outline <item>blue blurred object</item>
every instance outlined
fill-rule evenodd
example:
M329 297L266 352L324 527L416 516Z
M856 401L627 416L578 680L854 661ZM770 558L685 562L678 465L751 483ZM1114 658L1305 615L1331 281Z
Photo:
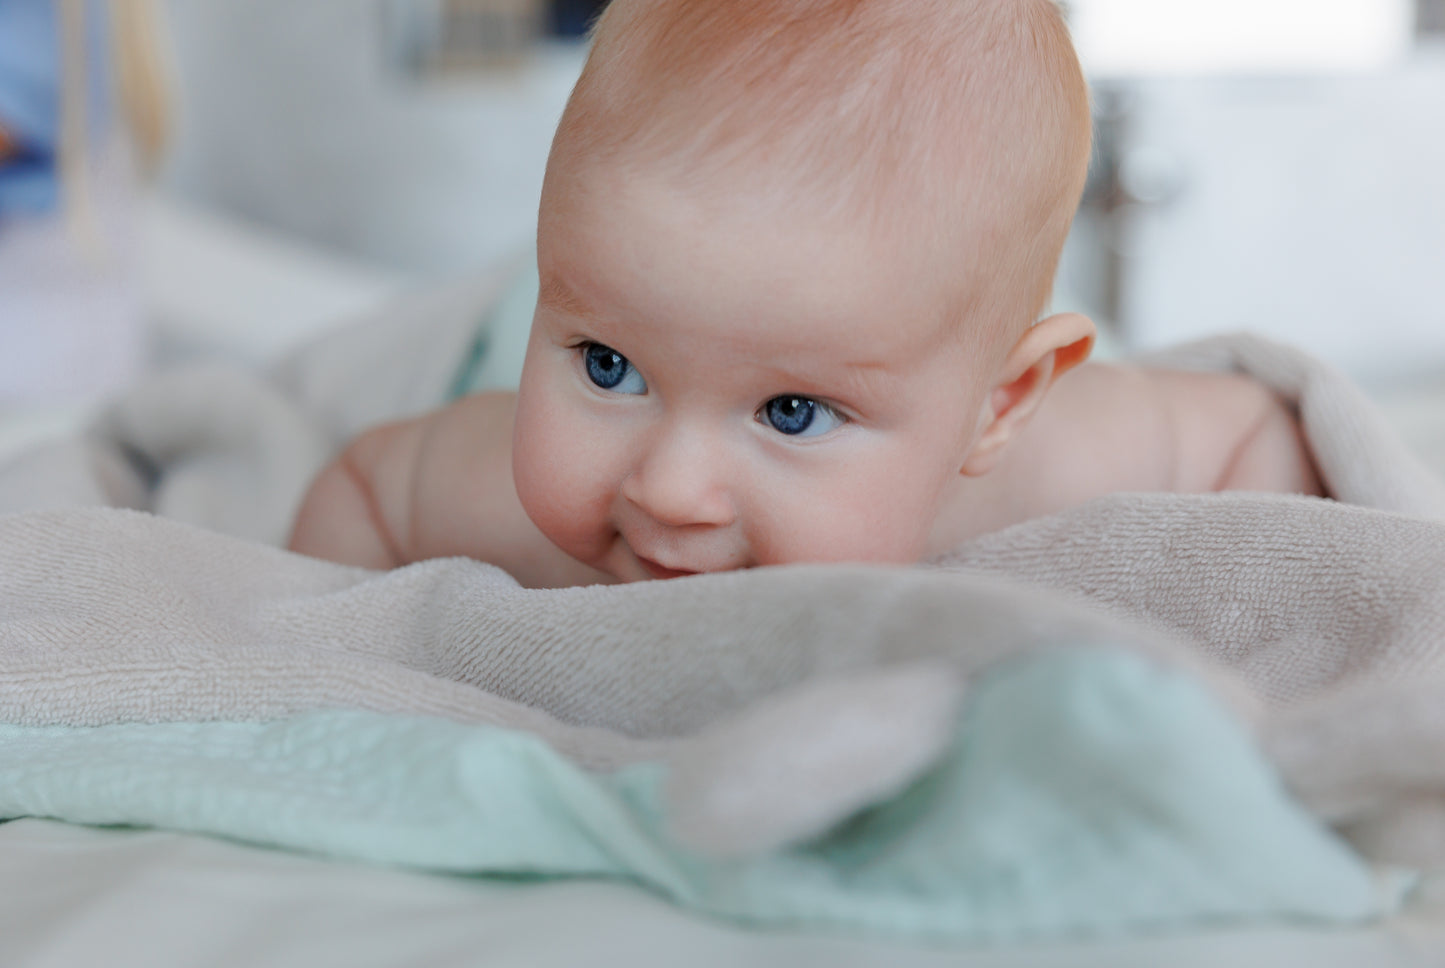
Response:
M563 37L581 37L586 35L606 4L606 0L553 0L551 7L551 21L552 31L555 35Z
M0 0L0 125L20 148L17 154L0 164L0 219L10 214L43 212L55 208L58 195L55 160L59 137L59 112L60 42L58 34L57 5L51 0Z

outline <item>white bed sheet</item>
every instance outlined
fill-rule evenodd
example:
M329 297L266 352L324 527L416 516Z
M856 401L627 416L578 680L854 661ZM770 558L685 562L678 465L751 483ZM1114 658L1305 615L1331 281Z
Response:
M1314 968L1420 968L1445 964L1445 899L1426 896L1413 912L1385 926L1366 930L1271 929L1222 930L1117 943L1083 943L989 950L922 948L809 935L755 932L693 916L630 886L597 882L523 884L433 876L355 866L175 833L80 828L41 820L20 820L0 826L0 962L8 968L298 968L407 966L411 968L545 968L580 965L794 968L939 968L965 964L973 968L1276 968L1299 965Z

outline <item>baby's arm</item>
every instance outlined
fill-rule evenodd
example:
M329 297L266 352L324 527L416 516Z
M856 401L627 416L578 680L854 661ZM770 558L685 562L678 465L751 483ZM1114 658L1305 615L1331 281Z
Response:
M375 428L361 435L316 478L300 507L289 543L290 550L347 564L383 569L437 557L466 556L501 566L527 587L553 587L606 581L602 574L584 566L552 545L527 517L516 494L511 472L511 437L515 406L515 394L494 393L471 396L424 416Z
M393 424L371 430L355 440L313 480L294 520L288 546L292 551L345 564L376 569L389 569L407 562L392 534L393 525L387 520L378 501L369 469L373 468L376 455L388 453L397 437L416 435L407 426Z

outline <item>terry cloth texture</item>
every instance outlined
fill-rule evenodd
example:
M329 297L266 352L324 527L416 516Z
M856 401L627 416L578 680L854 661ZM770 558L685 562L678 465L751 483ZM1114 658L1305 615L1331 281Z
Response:
M1261 752L1305 808L1346 835L1371 858L1428 867L1445 861L1445 657L1445 489L1413 459L1347 379L1294 350L1243 337L1203 344L1170 360L1171 365L1245 369L1295 403L1333 501L1261 495L1120 495L979 539L928 567L798 566L613 587L526 591L494 567L459 559L425 562L382 575L306 559L260 544L130 511L65 509L0 517L0 720L23 728L277 720L332 709L431 716L534 733L571 762L599 771L667 761L669 823L680 843L723 857L752 857L811 844L942 773L958 748L951 709L973 710L1002 664L1080 646L1127 652L1162 675L1185 677L1248 726ZM373 349L403 345L376 319L366 349L340 334L268 378L236 375L232 384L175 373L136 391L88 439L0 468L0 493L124 495L126 503L272 541L285 531L278 486L290 501L336 442L392 401L398 411L443 397L476 324L461 311L478 298L463 291L429 318L455 339L447 366L398 354L389 365L432 375L426 393L389 373ZM1173 757L1161 756L1122 785L1156 791ZM1075 727L1039 722L1034 737L1044 747ZM837 714L840 707L868 711L860 721ZM231 393L229 408L206 399Z

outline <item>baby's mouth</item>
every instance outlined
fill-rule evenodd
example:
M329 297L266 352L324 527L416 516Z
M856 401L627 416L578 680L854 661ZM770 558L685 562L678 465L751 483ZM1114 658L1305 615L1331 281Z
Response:
M697 572L692 571L666 568L658 563L637 554L637 560L653 579L663 580L682 577L697 574Z

